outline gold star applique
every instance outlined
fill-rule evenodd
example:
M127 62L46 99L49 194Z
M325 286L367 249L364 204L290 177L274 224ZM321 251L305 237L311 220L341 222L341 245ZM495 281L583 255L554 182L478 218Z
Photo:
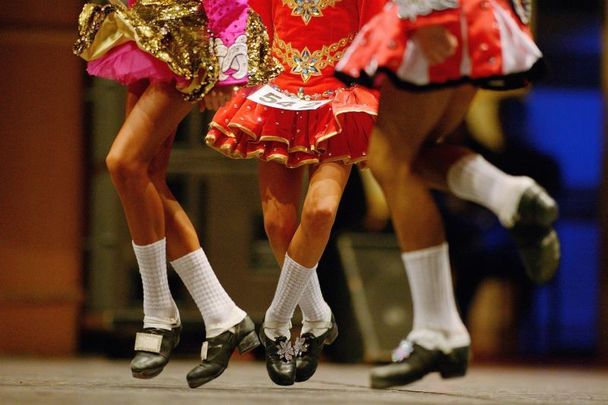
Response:
M307 82L311 76L320 76L321 72L317 66L319 60L313 53L312 56L308 48L304 48L301 53L296 51L295 55L293 57L293 61L294 65L290 73L300 74L304 82Z
M306 25L308 24L313 17L319 17L323 16L323 9L330 6L334 6L336 2L341 0L283 0L283 4L287 6L292 9L292 15L301 17Z

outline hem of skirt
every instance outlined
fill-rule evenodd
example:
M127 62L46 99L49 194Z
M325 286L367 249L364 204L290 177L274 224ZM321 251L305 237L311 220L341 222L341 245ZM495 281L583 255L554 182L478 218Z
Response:
M445 81L440 83L432 83L423 85L417 84L401 79L392 69L383 66L379 67L373 75L369 75L364 70L360 70L358 78L341 71L335 71L334 73L337 78L349 85L357 83L370 88L377 88L375 81L378 76L387 76L395 86L401 89L416 92L422 92L453 87L465 84L471 84L487 90L506 91L525 87L531 83L539 81L546 75L547 67L544 58L539 58L528 70L521 72L504 75L498 75L479 78L473 78L468 76L464 76L458 79Z

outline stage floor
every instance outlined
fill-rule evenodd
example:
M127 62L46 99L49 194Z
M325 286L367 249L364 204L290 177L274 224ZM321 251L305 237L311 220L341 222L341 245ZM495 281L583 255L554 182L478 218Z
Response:
M280 387L270 382L262 362L233 361L230 367L220 378L198 389L189 389L184 377L196 360L173 360L161 375L151 380L139 380L131 378L128 361L96 358L60 359L0 358L0 404L146 404L263 404L286 403L317 404L352 404L413 403L417 404L446 403L476 404L481 403L522 404L535 403L608 404L608 370L560 367L473 366L466 378L443 380L433 374L422 381L403 388L384 390L368 389L368 365L352 365L322 364L311 381L288 387Z

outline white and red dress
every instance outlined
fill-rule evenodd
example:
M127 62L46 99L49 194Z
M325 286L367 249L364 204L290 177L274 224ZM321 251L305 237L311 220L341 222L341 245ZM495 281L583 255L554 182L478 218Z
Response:
M347 164L365 161L369 136L377 113L378 96L375 91L356 86L346 86L334 76L335 67L363 24L382 9L386 0L252 0L249 5L262 16L272 43L272 55L282 64L284 71L264 87L294 100L326 102L317 108L303 109L281 107L297 103L286 101L282 105L263 101L252 96L265 89L257 88L240 90L235 97L217 112L211 123L205 142L211 147L232 158L256 158L266 161L278 162L292 168L307 164L336 161Z
M530 14L530 0L394 0L386 5L383 11L373 18L361 31L338 66L336 74L346 82L358 81L374 88L387 76L398 86L412 90L423 90L469 82L484 88L500 90L522 87L540 76L544 70L541 53L532 38L529 26ZM432 25L442 25L458 39L457 51L443 63L430 66L417 44L412 38L412 33L418 28Z

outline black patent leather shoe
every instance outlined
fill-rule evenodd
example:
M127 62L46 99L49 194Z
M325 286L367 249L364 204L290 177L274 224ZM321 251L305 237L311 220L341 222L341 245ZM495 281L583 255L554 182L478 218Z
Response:
M371 388L387 388L393 386L400 386L412 383L422 378L426 375L432 372L439 372L443 379L465 376L468 367L470 346L466 346L452 349L450 353L446 354L439 349L429 350L419 345L414 343L411 352L409 356L389 365L373 368L371 372Z
M558 216L558 208L556 203L543 188L536 184L534 184L525 190L520 199L516 216L514 220L514 224L509 231L516 245L528 277L537 284L544 284L553 279L559 266L561 256L559 239L552 225Z
M143 379L149 379L159 375L169 361L173 349L178 345L182 328L181 324L169 330L153 328L146 328L136 334L135 347L135 355L131 362L131 369L133 377Z
M306 381L311 378L317 369L321 354L324 347L333 343L336 339L338 335L338 328L332 313L331 321L331 325L327 331L316 338L312 333L308 332L301 335L296 341L294 348L296 355L296 373L295 382L301 382Z
M202 362L191 370L186 377L188 384L191 388L196 388L220 376L226 369L231 356L237 347L241 354L248 352L256 348L260 343L255 331L255 325L248 315L243 320L232 329L224 332L217 336L208 339L203 342L201 353Z
M295 351L287 337L281 336L273 340L266 336L264 329L264 324L261 325L259 336L261 342L265 349L266 367L270 378L275 384L284 386L293 385L295 381L296 373Z

